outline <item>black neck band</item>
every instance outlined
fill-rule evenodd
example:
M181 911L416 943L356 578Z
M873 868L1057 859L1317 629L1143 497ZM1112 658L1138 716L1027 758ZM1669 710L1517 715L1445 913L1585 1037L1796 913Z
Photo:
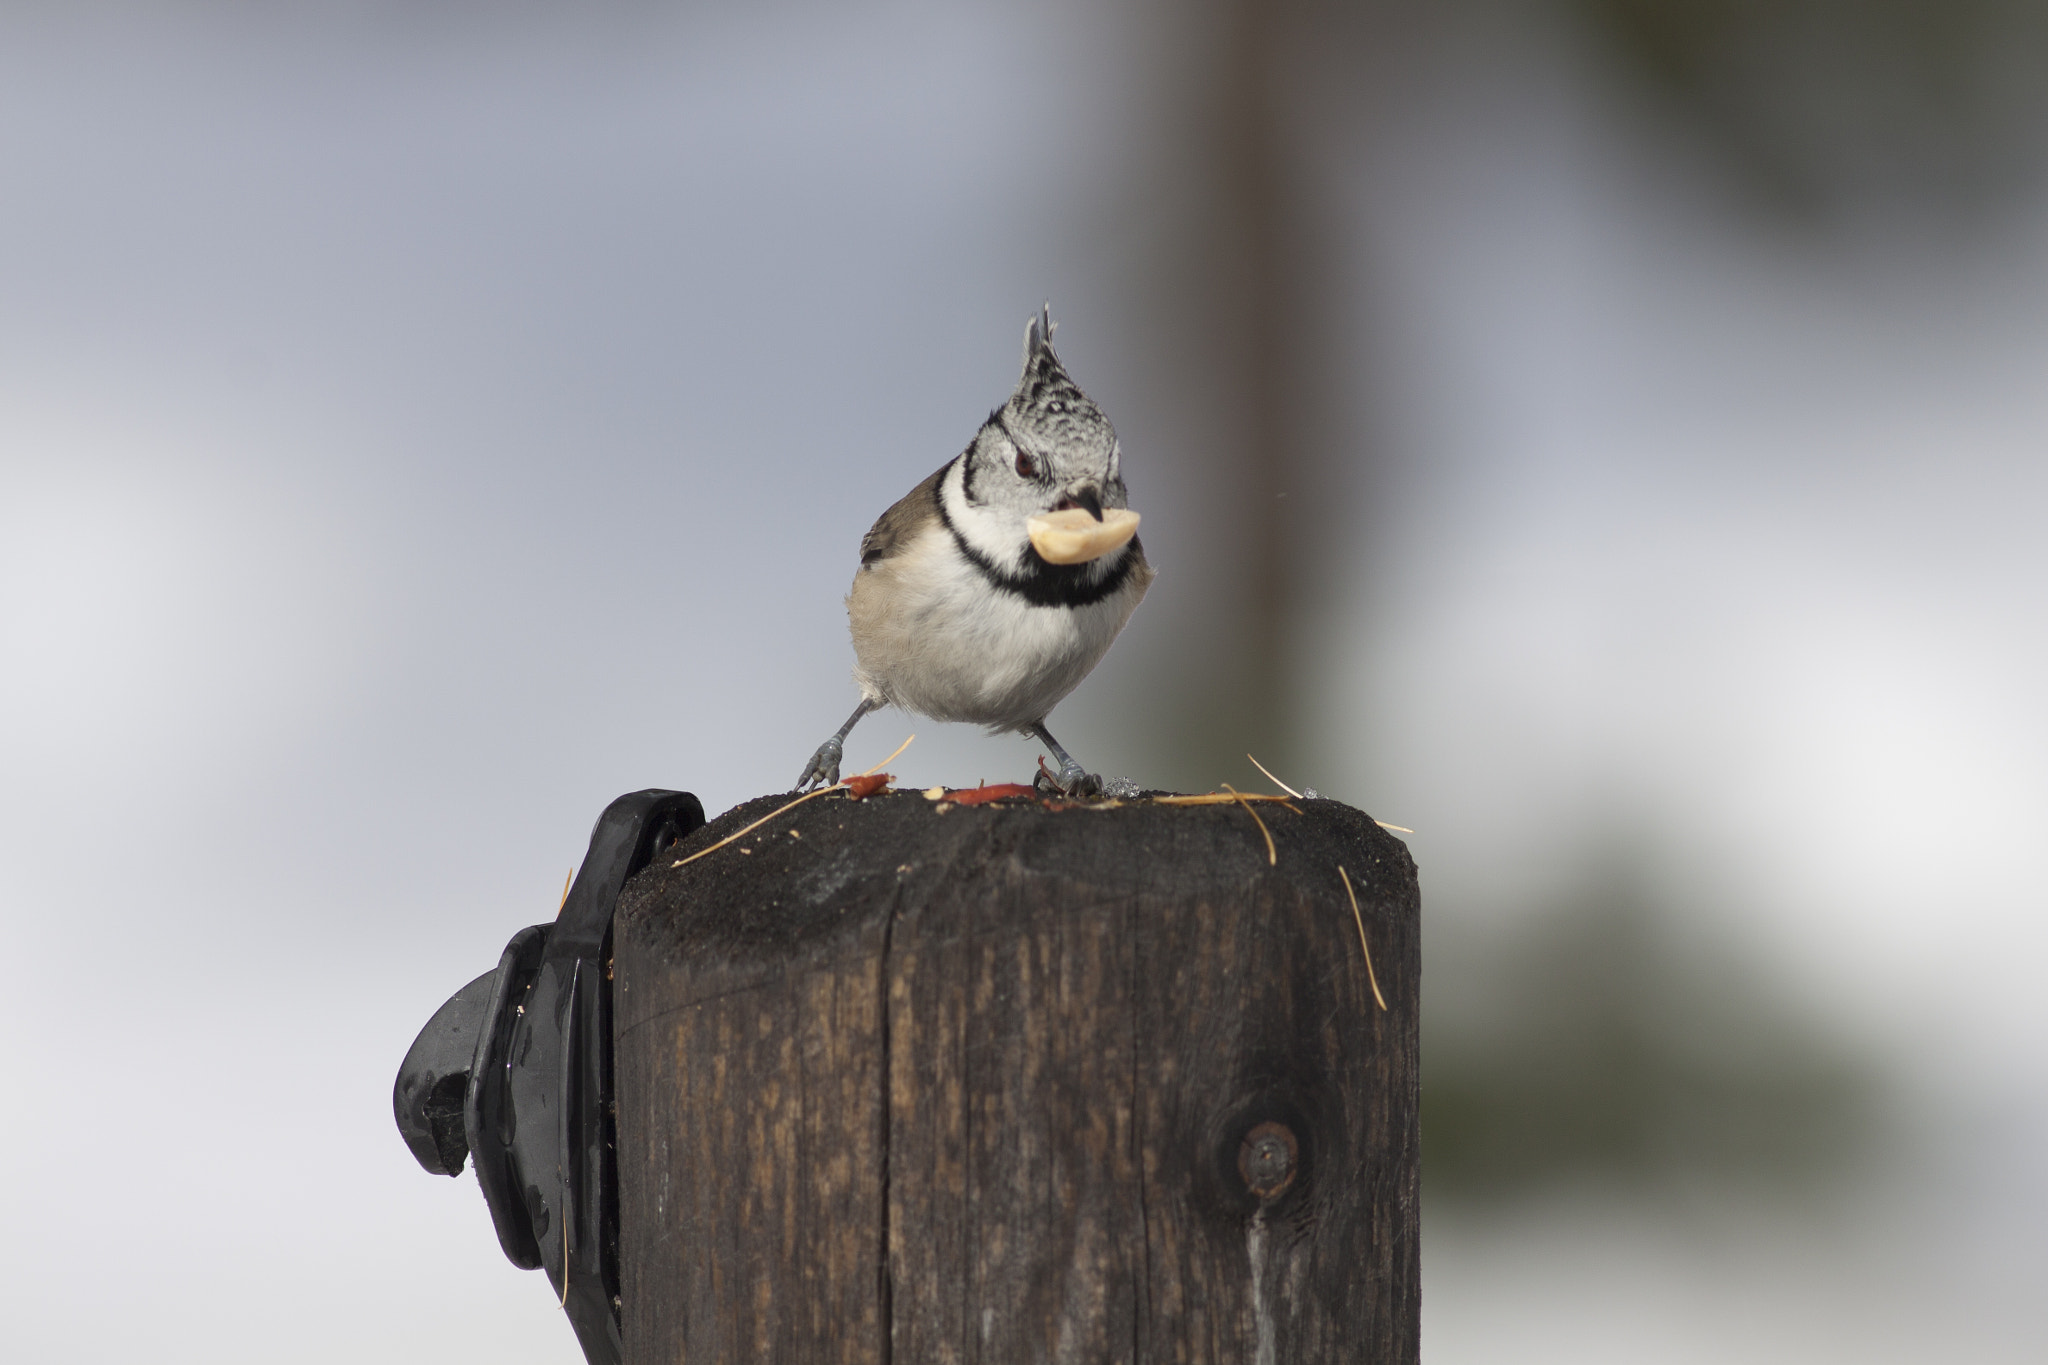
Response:
M1026 546L1026 568L1020 573L1005 572L965 538L946 510L943 478L934 489L934 500L940 519L961 552L991 586L1019 597L1034 606L1079 608L1096 604L1123 588L1142 552L1136 536L1124 548L1117 565L1098 579L1090 579L1092 564L1054 565L1041 558L1034 547Z

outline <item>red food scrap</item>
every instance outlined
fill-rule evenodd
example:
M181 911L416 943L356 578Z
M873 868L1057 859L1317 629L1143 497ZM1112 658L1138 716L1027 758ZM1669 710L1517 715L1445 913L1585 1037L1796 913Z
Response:
M977 805L1007 798L1036 796L1036 789L1031 785L1012 783L1001 783L948 792L944 799L955 804L966 805Z
M864 799L887 787L894 779L893 774L883 773L848 777L842 781L854 799Z

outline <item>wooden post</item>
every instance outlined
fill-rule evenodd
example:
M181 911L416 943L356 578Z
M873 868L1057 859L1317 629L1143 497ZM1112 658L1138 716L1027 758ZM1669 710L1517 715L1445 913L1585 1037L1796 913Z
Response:
M908 793L816 799L686 867L673 864L776 808L773 797L734 810L658 859L621 896L614 937L624 1339L628 1363L1047 1362L1412 1362L1418 1359L1417 1121L1418 891L1406 848L1358 811L1329 801L1257 805L1278 857L1244 806L948 807ZM1380 1008L1339 865L1353 882L1384 1008Z

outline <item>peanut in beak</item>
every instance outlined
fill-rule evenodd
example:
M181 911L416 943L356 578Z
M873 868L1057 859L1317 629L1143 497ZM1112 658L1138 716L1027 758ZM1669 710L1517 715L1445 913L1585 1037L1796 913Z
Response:
M1087 509L1075 508L1032 516L1027 519L1027 532L1034 548L1042 559L1054 564L1077 564L1091 561L1127 543L1136 532L1140 519L1138 514L1127 509L1103 509L1099 522Z

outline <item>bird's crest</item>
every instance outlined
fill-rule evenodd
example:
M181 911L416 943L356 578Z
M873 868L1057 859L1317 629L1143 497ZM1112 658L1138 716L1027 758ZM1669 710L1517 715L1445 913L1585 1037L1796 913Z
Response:
M1078 402L1093 407L1066 371L1053 348L1052 337L1056 327L1047 304L1027 324L1022 371L1017 388L1010 401L1016 408L1042 408L1058 399L1059 405L1051 410L1057 412Z

